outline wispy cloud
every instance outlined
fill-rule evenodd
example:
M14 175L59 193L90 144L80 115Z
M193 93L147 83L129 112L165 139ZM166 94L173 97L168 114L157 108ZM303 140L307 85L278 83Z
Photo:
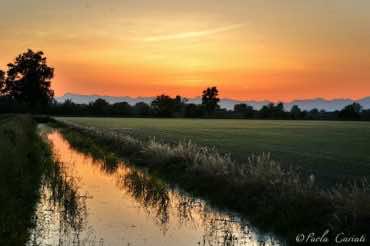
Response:
M140 39L145 42L154 42L170 40L186 39L191 38L202 37L233 30L238 29L244 26L243 24L236 24L232 25L211 29L199 31L187 32L177 33L164 35L150 36Z

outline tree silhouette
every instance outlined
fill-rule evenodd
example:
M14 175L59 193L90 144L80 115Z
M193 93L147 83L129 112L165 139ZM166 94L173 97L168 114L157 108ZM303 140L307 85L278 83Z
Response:
M291 118L293 119L297 119L301 118L302 114L302 112L298 105L293 105L293 106L290 111Z
M143 102L140 102L136 103L133 107L133 112L135 115L139 115L146 116L151 115L152 111L150 105L146 104L148 103Z
M242 114L244 117L249 118L253 117L254 113L254 111L253 107L248 105L244 103L240 103L242 104L235 104L234 107L234 111L239 114Z
M111 106L111 110L114 115L128 115L132 114L132 107L129 103L125 102L117 102L119 103L115 103Z
M277 119L281 119L285 118L284 104L281 102L280 102L275 105L274 107L273 103L271 108L272 112L272 118Z
M277 103L277 105L275 107L275 111L278 112L284 112L284 104L281 102Z
M282 119L286 118L287 114L284 110L284 104L280 102L275 105L274 103L270 103L266 105L264 105L258 113L260 118L269 118L278 119Z
M0 71L0 95L2 94L5 87L5 72L1 70Z
M60 106L60 110L62 114L69 114L73 115L76 114L81 113L83 112L78 112L78 105L77 105L70 99L66 99Z
M352 103L352 104L345 106L339 113L339 118L343 119L352 120L357 120L361 118L361 114L362 106L358 103Z
M203 116L203 107L201 105L193 104L195 103L190 103L185 105L185 111L184 116L187 117L191 118L195 118Z
M204 106L205 110L208 114L215 112L215 110L219 108L218 102L221 100L218 97L218 89L215 87L209 87L203 91L202 98L202 105Z
M8 69L3 92L18 102L24 103L28 105L32 108L36 106L44 106L50 103L53 99L54 93L50 86L54 73L54 69L48 66L44 55L42 51L34 52L30 48L28 51L18 56L13 63L8 63Z
M177 95L174 99L175 104L174 111L174 116L178 117L180 116L184 116L185 112L185 105L188 100L187 98Z
M89 106L91 113L99 115L105 115L109 114L110 104L105 100L101 98L98 98L93 102L89 104Z
M267 118L271 117L271 109L273 106L273 104L268 104L270 105L263 105L261 109L260 109L258 113L259 113L259 118Z
M176 98L171 98L170 96L166 95L161 95L156 97L156 99L152 101L151 105L156 115L160 116L161 117L167 117L174 116L175 113L180 114L184 107L185 101L185 99L179 96L174 97Z

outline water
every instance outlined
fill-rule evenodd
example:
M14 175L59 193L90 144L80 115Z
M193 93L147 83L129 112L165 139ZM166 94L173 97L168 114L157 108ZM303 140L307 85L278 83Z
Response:
M43 181L41 192L41 198L34 218L36 226L32 230L29 245L130 245L134 246L149 245L174 245L178 246L203 245L280 245L278 241L270 235L260 233L246 221L236 214L211 207L205 201L191 196L146 173L122 162L114 163L94 159L90 156L73 149L58 131L52 131L46 135L52 146L53 153L59 164L48 172Z

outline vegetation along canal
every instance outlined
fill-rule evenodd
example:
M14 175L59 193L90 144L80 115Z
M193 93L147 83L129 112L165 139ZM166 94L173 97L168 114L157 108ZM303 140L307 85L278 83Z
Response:
M91 156L80 152L72 147L59 131L53 129L44 134L45 139L50 143L53 155L58 165L55 171L45 179L41 189L41 198L38 205L35 217L36 225L32 231L28 245L178 245L282 245L280 241L272 235L261 233L238 214L220 210L213 207L203 200L186 193L149 174L144 169L138 169L121 161L113 162L95 159Z

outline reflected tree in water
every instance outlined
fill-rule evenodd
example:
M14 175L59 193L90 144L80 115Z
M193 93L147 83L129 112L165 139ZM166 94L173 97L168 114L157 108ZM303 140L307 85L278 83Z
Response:
M167 230L167 226L169 222L169 211L170 199L167 186L159 180L153 177L144 174L135 170L129 170L122 178L121 188L127 190L135 200L139 202L146 210L150 214L154 213L157 224L161 225L162 231L165 233Z
M162 230L165 234L170 219L170 215L177 219L177 222L182 225L191 226L195 228L204 230L203 236L199 242L199 245L248 245L254 240L254 236L249 229L249 225L244 221L240 220L237 215L233 216L232 214L214 210L212 207L207 206L205 202L184 193L176 189L173 189L168 185L142 171L138 171L133 169L127 169L121 177L122 182L120 186L123 190L127 191L141 206L145 208L148 214L152 215L157 223L162 226Z
M56 163L48 168L44 174L43 181L40 193L41 195L39 205L34 217L36 227L31 236L29 243L29 245L40 245L40 241L47 241L51 231L57 231L59 236L58 245L80 245L80 233L85 229L87 216L86 201L87 195L80 195L78 188L78 180L74 177L68 176L65 168L62 163ZM72 239L71 237L65 235L73 235Z

